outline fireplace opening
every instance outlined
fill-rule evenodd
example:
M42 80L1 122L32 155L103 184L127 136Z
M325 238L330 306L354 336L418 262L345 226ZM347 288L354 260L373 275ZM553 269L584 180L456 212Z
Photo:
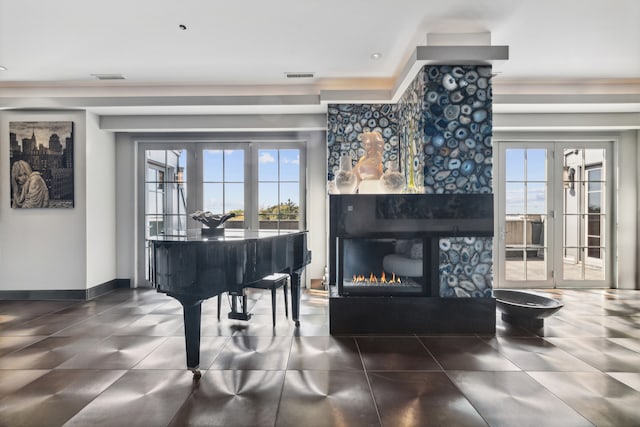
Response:
M428 247L423 239L369 238L345 238L339 240L339 278L338 282L340 295L426 295L428 287L425 272L430 270L427 267L429 256L425 251Z

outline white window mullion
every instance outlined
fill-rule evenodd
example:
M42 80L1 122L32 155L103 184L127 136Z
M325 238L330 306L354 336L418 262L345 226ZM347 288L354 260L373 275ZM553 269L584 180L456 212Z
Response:
M245 203L247 207L247 211L249 218L247 228L253 230L257 230L259 227L259 222L258 213L259 209L258 202L259 193L258 178L258 144L254 142L249 144L248 154L249 162L249 167L245 169L245 178L249 185L250 190L245 192Z

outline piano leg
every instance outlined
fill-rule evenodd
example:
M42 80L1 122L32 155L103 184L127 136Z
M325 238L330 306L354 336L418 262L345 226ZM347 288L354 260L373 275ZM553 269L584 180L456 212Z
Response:
M291 273L291 292L292 314L292 318L295 323L296 328L300 325L299 319L300 303L301 294L300 287L300 272L295 271Z
M202 300L195 300L187 298L176 298L183 306L183 311L185 334L186 355L187 363L187 368L193 372L194 379L197 380L201 377L201 373L199 369L200 344L201 326L201 306Z

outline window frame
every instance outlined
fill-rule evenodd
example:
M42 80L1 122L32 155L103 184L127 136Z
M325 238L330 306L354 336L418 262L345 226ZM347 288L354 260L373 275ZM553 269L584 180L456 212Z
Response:
M291 138L269 140L230 138L221 139L209 138L168 138L137 140L137 171L136 175L137 185L137 211L136 216L137 232L136 257L140 262L136 263L138 282L143 286L150 286L145 269L146 251L146 231L145 227L146 207L146 150L187 150L186 167L187 171L186 188L187 186L186 199L187 215L203 207L203 150L245 149L245 179L244 183L245 215L244 229L257 230L259 226L258 177L258 151L265 149L298 149L300 154L299 183L300 218L299 230L305 230L307 225L307 141ZM200 228L200 223L188 217L187 229Z
M615 155L619 141L614 135L566 135L561 139L557 133L544 134L514 133L507 132L494 135L494 181L496 188L494 203L495 213L495 226L497 242L494 267L496 272L494 283L495 288L543 288L547 287L560 288L605 288L611 286L618 274L617 256L615 235L617 228L616 220L617 214L614 208L617 202L617 195L611 189L617 186L618 178L613 172L618 164ZM505 228L501 218L505 210L505 150L509 148L532 148L546 146L550 146L554 153L548 169L552 192L548 196L553 205L548 214L550 219L545 240L553 253L548 254L551 269L547 268L547 279L539 281L530 280L514 281L505 281L505 254L501 250L505 237ZM581 279L565 278L564 272L565 252L566 246L563 241L567 227L565 223L564 187L558 187L558 182L562 182L563 160L562 153L567 149L576 149L585 150L595 149L604 151L604 170L603 181L606 185L605 198L602 202L607 222L603 235L605 252L603 257L604 279L588 279L583 275ZM584 171L576 171L576 181L584 180L581 176ZM583 261L582 268L586 265Z

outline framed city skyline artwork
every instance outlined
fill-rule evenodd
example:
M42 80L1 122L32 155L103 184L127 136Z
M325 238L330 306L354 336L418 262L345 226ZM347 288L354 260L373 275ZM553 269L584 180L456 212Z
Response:
M10 159L11 207L16 209L31 208L74 208L74 145L73 122L67 121L21 121L19 122L10 122Z

